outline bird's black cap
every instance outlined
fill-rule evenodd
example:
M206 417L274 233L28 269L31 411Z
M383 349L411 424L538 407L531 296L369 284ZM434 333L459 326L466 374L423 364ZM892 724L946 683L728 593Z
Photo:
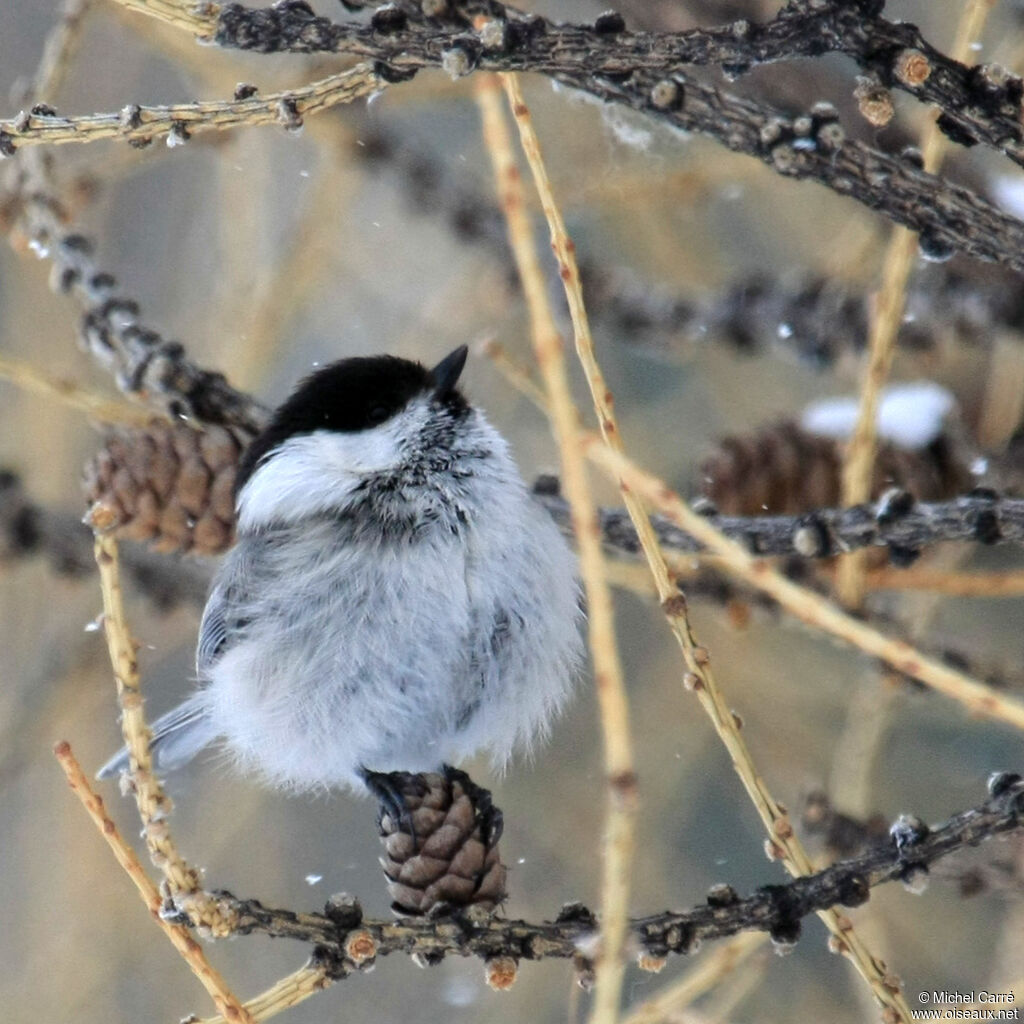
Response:
M456 415L463 415L469 406L456 386L467 357L468 347L460 346L431 370L416 362L388 355L345 359L321 368L300 382L285 402L275 410L269 423L250 445L240 461L235 483L236 494L254 472L262 458L290 437L316 431L357 432L383 424L418 395L433 393L438 401Z

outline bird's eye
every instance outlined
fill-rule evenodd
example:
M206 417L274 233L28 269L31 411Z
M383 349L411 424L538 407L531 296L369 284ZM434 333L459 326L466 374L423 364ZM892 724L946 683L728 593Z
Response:
M389 410L383 406L374 406L369 413L369 422L373 425L378 425L389 419Z

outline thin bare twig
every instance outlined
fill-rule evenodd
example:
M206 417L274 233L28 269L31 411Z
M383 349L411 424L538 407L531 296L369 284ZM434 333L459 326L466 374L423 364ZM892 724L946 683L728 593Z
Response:
M895 353L896 339L904 310L906 284L917 254L918 242L916 234L903 227L896 227L887 250L882 273L882 282L869 329L869 353L861 392L857 423L847 449L842 478L842 501L847 506L860 504L870 497L873 481L875 456L877 447L877 416L881 392L888 378ZM862 553L855 552L840 559L837 581L837 595L848 607L858 608L863 601L865 564Z
M721 560L714 556L683 556L664 551L671 576L689 601L703 601L723 609L728 623L741 630L748 624L754 608L778 611L777 603L747 584L736 584L729 580ZM1017 666L983 661L977 654L943 645L917 645L924 652L997 690L1023 690L1024 678ZM910 585L920 584L921 592L927 594L934 578L936 594L941 596L1000 597L1002 574L957 575L951 572L945 580L927 570L918 581L911 576ZM644 564L613 559L607 563L609 579L613 586L652 600L658 600L658 589ZM904 630L905 617L874 613L868 619L881 632ZM1006 596L1017 596L1024 588L1018 574L1006 573ZM898 576L901 570L881 570L878 589L903 589L889 583L890 576ZM902 674L888 672L888 683L906 681ZM875 574L869 574L869 584L874 586Z
M217 16L220 10L220 5L206 0L195 2L188 0L114 0L127 9L148 15L173 26L191 32L202 40L208 40L215 29Z
M730 755L734 767L790 874L807 875L812 863L794 833L782 806L774 799L757 770L740 732L738 721L715 680L707 650L698 645L689 620L686 603L668 569L642 500L623 478L617 481L656 585L662 608L682 651L687 670L683 684L694 691ZM596 360L573 245L555 201L526 106L513 76L502 76L551 233L551 242L569 305L577 352L587 380L604 443L612 450L622 454L623 444L613 406L613 398ZM823 919L883 1007L902 1020L907 1013L898 988L888 984L876 958L851 927L843 927L834 910L821 912ZM607 1019L613 1020L613 1007Z
M58 378L26 361L0 355L0 378L22 389L51 398L80 411L100 423L146 427L153 419L154 414L140 407L96 394L67 379Z
M886 568L868 571L866 578L867 586L872 589L927 591L945 596L988 598L1007 598L1024 596L1024 571L987 572L969 573L947 570L924 566L905 569Z
M304 1001L330 985L334 979L329 971L314 961L281 979L267 990L245 1003L244 1007L253 1022L262 1022ZM198 1024L232 1024L232 1019L221 1016L201 1020Z
M210 964L201 946L183 926L166 921L162 915L163 901L156 887L146 874L136 855L122 838L114 822L106 813L102 799L91 787L69 744L64 740L56 745L54 752L67 778L70 787L82 803L123 869L135 885L155 922L166 935L212 998L223 1019L246 1024L255 1024L255 1020L241 1004L218 971Z
M0 121L0 143L19 149L26 146L92 142L115 137L136 144L146 144L157 138L167 137L169 143L184 143L192 134L263 124L277 124L291 130L301 128L304 117L381 91L388 83L365 63L301 87L261 96L255 95L223 101L202 101L164 106L128 105L118 113L64 116L47 107L36 107L13 118Z
M57 21L46 37L42 55L28 88L28 97L34 102L48 100L58 92L63 82L79 42L83 24L92 4L92 0L65 0Z
M95 550L103 598L103 624L116 684L124 737L130 756L129 774L151 858L163 873L172 895L197 893L200 889L199 873L184 860L170 834L167 821L171 805L153 771L150 750L151 734L144 717L137 658L137 645L128 628L125 616L120 578L117 542L97 532Z
M636 779L634 774L627 701L615 634L615 624L610 587L606 578L597 518L583 459L577 441L579 417L571 396L563 345L548 298L544 276L535 250L531 225L523 206L522 189L500 103L497 81L485 77L476 93L483 121L483 129L508 227L509 239L519 272L530 316L531 336L551 412L550 418L558 444L574 531L580 555L580 572L587 600L590 644L604 741L608 801L603 852L602 898L604 902L601 951L597 961L594 1021L610 1024L618 1015L624 969L622 955L625 938L636 804Z

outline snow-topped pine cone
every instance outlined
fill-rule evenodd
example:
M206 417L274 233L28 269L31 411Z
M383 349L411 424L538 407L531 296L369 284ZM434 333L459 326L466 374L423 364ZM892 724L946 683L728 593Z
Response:
M235 517L233 491L238 460L250 437L223 426L209 426L200 432L186 425L156 420L145 429L120 429L109 434L105 447L84 467L84 489L89 505L88 521L97 528L125 538L148 541L159 551L219 554L233 542Z
M837 506L841 501L842 445L835 440L811 434L792 421L783 421L748 435L725 437L700 467L700 489L723 515L798 515L816 508ZM916 452L881 443L876 456L872 498L895 486L908 491L924 502L953 497L974 485L966 459L946 435L939 435L930 445Z
M465 773L448 767L443 773L416 774L396 772L371 776L370 784L382 802L378 825L385 853L381 860L395 913L408 916L425 915L443 904L456 907L476 906L491 911L505 899L506 867L501 863L498 846L502 828L502 814L492 803L490 791L476 785Z

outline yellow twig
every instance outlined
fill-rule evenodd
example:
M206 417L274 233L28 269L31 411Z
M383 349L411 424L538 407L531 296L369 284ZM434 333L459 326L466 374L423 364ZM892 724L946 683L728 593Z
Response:
M622 1020L622 1024L657 1024L672 1018L702 996L708 993L766 943L768 937L766 933L750 932L738 935L705 954L694 968L634 1009Z
M71 789L76 794L111 849L117 861L135 885L155 922L161 928L212 998L223 1019L246 1024L254 1024L254 1019L240 1003L218 971L208 961L200 945L186 928L165 921L161 916L162 898L134 852L123 840L113 820L107 815L101 798L91 787L69 744L64 741L56 745L54 752L66 776Z
M928 591L947 596L1002 598L1024 596L1024 570L984 573L963 573L925 567L905 569L886 568L869 571L867 578L867 585L873 589L906 590Z
M562 342L550 307L544 277L534 246L531 223L524 209L521 183L501 105L497 82L492 76L480 76L476 93L482 116L484 137L492 160L498 191L529 311L533 344L547 395L551 420L560 450L564 489L569 502L580 558L580 570L587 598L590 642L603 733L608 784L608 804L604 850L602 886L601 948L596 962L595 1021L613 1022L618 1014L624 968L623 953L627 931L629 884L633 854L636 793L626 696L616 642L614 615L596 514L584 462L578 443L578 414L572 400Z
M244 1007L252 1022L262 1022L302 1002L331 984L331 978L322 968L306 965L276 983L264 992L245 1003ZM205 1019L198 1024L228 1024L233 1018L222 1016Z
M892 233L883 264L880 287L869 327L868 360L862 385L858 419L848 447L843 468L842 501L847 508L865 502L870 498L877 444L877 413L881 389L889 377L905 306L906 286L917 255L918 235L904 227L895 227ZM961 14L951 57L965 63L970 56L970 45L981 33L995 0L968 0ZM837 592L842 602L853 609L863 603L867 552L860 550L840 558L837 579ZM947 140L938 127L937 118L932 118L923 132L921 146L924 168L929 173L936 174L941 164Z
M502 344L492 337L481 341L478 347L479 353L489 358L510 382L542 411L547 415L548 405L544 390L535 380L529 368L511 356Z
M790 825L785 809L773 798L758 773L739 731L738 721L718 687L712 671L708 651L697 644L688 616L686 604L669 572L641 497L621 475L617 481L652 574L667 620L683 652L690 689L694 690L731 756L736 771L757 808L786 868L794 875L808 874L813 866ZM615 415L612 396L595 357L573 246L553 197L536 136L514 75L501 75L551 231L552 241L572 318L577 351L587 379L606 450L622 456L622 443ZM834 910L820 914L884 1007L898 1018L907 1010L901 996L862 941ZM594 1020L616 1020L618 991L615 1004L600 1004L600 992L595 1000Z
M868 571L866 581L870 590L923 591L945 596L981 598L1011 598L1024 596L1024 571L968 574L924 567L919 569L900 569L886 568ZM657 590L648 568L637 563L626 561L610 560L607 565L609 578L613 585L646 597L657 596ZM703 568L725 571L720 559L704 557L699 560L665 556L673 577L684 580L698 575Z
M95 541L95 556L99 568L104 610L103 621L110 659L114 670L124 738L130 755L129 773L144 830L145 840L154 864L161 869L173 895L197 893L200 889L199 874L182 857L171 836L167 821L171 805L153 771L150 750L151 734L144 717L136 655L138 646L127 628L120 579L117 543L112 537L97 533Z
M647 567L641 564L623 561L616 559L608 559L606 563L606 575L608 580L613 587L631 592L641 597L657 599L658 595L656 586Z
M868 340L869 355L861 392L858 420L849 444L843 468L842 485L842 503L848 507L868 501L870 495L877 444L877 417L881 391L890 373L905 303L905 287L916 256L918 241L916 233L902 227L895 227L884 260L881 285L871 319ZM859 607L863 600L865 551L856 551L840 558L837 580L837 591L841 601L849 607Z
M176 27L193 33L203 39L209 39L215 31L221 5L205 0L114 0L127 9L148 15Z
M33 102L47 101L52 99L61 87L80 37L82 25L93 0L65 0L58 19L46 38L41 58L30 84L30 97Z
M181 892L198 891L198 875L182 861L168 833L165 818L170 806L151 770L149 754L149 732L143 717L134 644L126 625L118 570L116 544L112 539L97 537L95 549L103 590L105 631L118 689L124 735L132 755L132 779L151 857L163 869L168 885ZM187 929L164 921L160 915L162 898L132 850L124 843L113 822L106 814L101 799L92 789L67 742L60 743L54 750L69 782L111 848L117 860L135 884L156 921L202 983L225 1018L245 1024L254 1023ZM20 360L0 356L0 375L18 386L57 399L101 421L143 426L153 421L153 414L125 403L99 397L70 382L59 380ZM67 0L58 24L48 37L41 60L33 78L30 95L33 100L49 99L56 92L68 67L90 0Z
M154 420L154 414L126 402L106 398L84 389L70 381L51 376L29 362L0 355L0 377L27 391L53 398L64 404L81 411L101 423L146 426Z
M61 115L23 113L14 118L0 121L0 131L6 134L16 147L44 144L84 143L106 138L119 138L125 140L147 140L175 133L183 142L188 135L206 131L231 129L242 126L275 123L288 127L300 125L302 117L381 91L386 85L369 64L361 63L350 69L295 89L237 100L196 102L163 106L128 106L118 113L106 113L66 117Z

